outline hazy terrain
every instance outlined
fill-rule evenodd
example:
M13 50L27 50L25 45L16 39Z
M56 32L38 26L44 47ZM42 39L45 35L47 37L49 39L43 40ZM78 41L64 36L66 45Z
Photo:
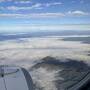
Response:
M45 32L39 33L32 33L10 34L5 34L1 33L0 36L0 64L9 64L21 66L26 68L29 70L35 85L36 89L37 90L62 90L60 87L60 83L66 80L69 76L65 76L66 71L63 74L62 70L67 68L72 69L75 71L72 72L71 71L67 71L71 74L68 75L72 75L73 72L74 73L74 77L80 76L81 77L82 77L80 73L78 73L74 70L78 70L83 71L82 74L83 75L85 71L88 71L90 67L89 68L90 64L90 31L87 32L85 31L82 32L78 31L75 33L74 31L68 32L56 32L50 33ZM72 76L69 77L73 78Z

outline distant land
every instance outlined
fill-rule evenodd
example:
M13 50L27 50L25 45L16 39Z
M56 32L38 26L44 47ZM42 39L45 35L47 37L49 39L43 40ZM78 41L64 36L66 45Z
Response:
M90 37L66 37L62 40L67 41L80 41L84 43L90 44Z

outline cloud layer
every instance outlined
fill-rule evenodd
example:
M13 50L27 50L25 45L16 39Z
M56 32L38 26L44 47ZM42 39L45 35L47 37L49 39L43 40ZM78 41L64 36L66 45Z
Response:
M71 11L64 13L59 12L61 13L47 13L49 12L45 13L38 13L24 14L14 14L8 13L10 14L4 13L5 14L1 13L0 16L1 17L8 17L21 18L58 18L71 16L75 17L79 16L77 17L82 16L90 16L90 14L86 12L80 11L76 10L78 11ZM26 7L28 8L24 7L20 8L16 7L8 7L8 9L16 10L19 9L26 9L24 8L29 9L33 8L31 7ZM37 5L33 7L38 7L38 5Z
M90 64L89 60L90 58L90 57L86 55L88 54L85 54L86 52L90 50L90 46L86 44L83 44L79 42L63 41L62 41L60 37L49 37L45 38L36 38L28 39L30 38L24 39L20 39L12 41L8 41L0 42L1 43L0 46L0 64L14 64L23 66L27 67L31 67L35 62L39 62L37 61L44 57L49 56L60 58L64 59L69 58L76 60L80 60L84 61L89 64ZM8 63L7 61L8 59Z
M15 10L18 11L18 10L43 9L43 8L52 7L52 6L59 6L63 4L61 2L41 3L39 1L38 3L35 3L31 1L28 1L29 0L23 1L23 0L20 1L17 1L17 0L15 1L15 0L14 1L13 0L8 0L6 1L6 0L1 0L0 2L12 2L13 1L13 4L12 5L6 6L6 7L2 6L0 7L1 10L13 10L13 11ZM31 4L28 7L27 4ZM20 4L21 6L16 6ZM14 5L13 5L14 4ZM15 5L16 4L16 5Z

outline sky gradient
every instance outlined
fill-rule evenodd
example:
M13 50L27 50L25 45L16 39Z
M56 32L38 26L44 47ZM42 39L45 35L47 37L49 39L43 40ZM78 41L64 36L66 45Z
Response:
M0 30L4 27L4 28L9 26L13 26L15 27L17 25L27 25L25 24L32 25L53 25L70 24L90 24L90 0L0 0L0 25L1 29Z

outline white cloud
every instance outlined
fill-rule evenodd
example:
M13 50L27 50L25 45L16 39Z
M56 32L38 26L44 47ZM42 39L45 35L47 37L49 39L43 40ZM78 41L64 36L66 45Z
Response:
M13 14L9 13L9 14L6 13L2 14L1 12L0 17L7 17L20 18L58 18L70 16L76 17L77 16L90 16L90 14L86 12L80 11L70 11L65 13L58 12L60 13L48 13L50 12L44 13L38 13L24 14ZM31 7L24 7L19 8L14 6L10 7L7 7L9 11L10 10L17 10L26 9L27 8L27 10L30 9L34 8L38 8L42 5L41 4L37 4ZM1 9L3 8L2 6Z
M31 0L23 0L19 1L15 1L16 4L27 4L32 3Z
M68 15L71 15L76 16L74 15L78 16L82 16L89 15L89 13L83 11L77 10L75 11L70 11L69 10Z
M62 13L34 13L30 14L0 14L0 17L8 17L21 18L56 18L59 17L57 18L62 17L65 15ZM12 9L17 9L13 7L12 7Z
M5 9L12 10L18 10L18 7L14 6L9 6Z
M43 6L48 7L52 6L61 5L63 3L59 2L55 2L53 3L49 3L43 4Z
M38 14L33 14L30 16L38 18L40 17L41 19L41 17L44 18L54 18L59 17L63 17L65 15L62 13L36 13Z
M0 4L2 2L10 2L14 0L0 0Z
M24 6L20 7L21 6L9 6L5 8L3 6L3 9L12 10L12 11L16 10L16 11L20 10L24 10L37 9L41 9L42 5L41 3L37 3L30 6L26 6L28 7Z
M22 1L24 0L19 1L15 0L13 2L17 4L24 4L31 3L33 5L27 6L23 6L19 7L21 6L16 6L14 5L5 7L5 8L3 6L3 11L5 9L5 10L9 9L7 10L23 10L36 9L40 9L52 6L61 5L62 3L61 2L47 3L34 3L28 0L24 1L26 0ZM1 0L0 2L13 1L11 0Z
M52 3L37 3L34 5L39 5L37 4L41 5L38 7L45 8L47 7L60 5L63 3L59 2L54 2Z
M0 0L0 2L12 2L12 1L16 3L31 3L31 0Z
M37 3L33 5L32 4L32 8L36 8L37 9L42 7L42 4L41 3Z

